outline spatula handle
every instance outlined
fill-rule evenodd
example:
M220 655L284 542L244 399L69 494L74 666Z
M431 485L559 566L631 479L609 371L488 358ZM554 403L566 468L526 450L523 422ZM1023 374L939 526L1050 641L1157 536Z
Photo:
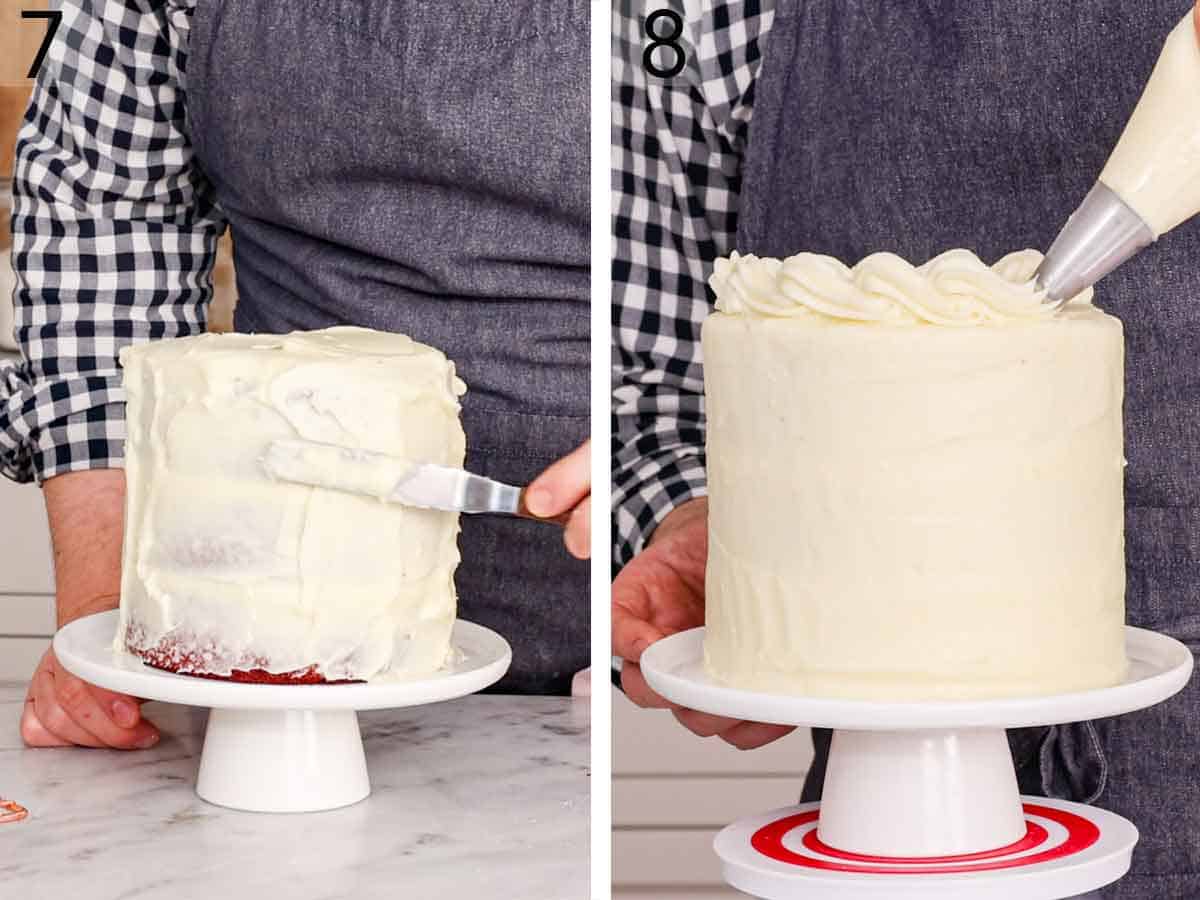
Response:
M552 516L539 516L531 512L528 508L526 501L526 489L522 489L520 493L516 515L520 517L543 522L557 524L565 527L570 518L571 511Z

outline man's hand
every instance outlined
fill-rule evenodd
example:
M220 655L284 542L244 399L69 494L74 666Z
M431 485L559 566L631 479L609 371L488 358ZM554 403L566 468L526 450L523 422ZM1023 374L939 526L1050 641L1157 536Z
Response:
M139 705L142 701L88 684L60 666L51 648L42 657L31 681L22 716L20 729L22 738L29 747L57 747L73 745L122 749L144 749L154 746L159 741L159 731L149 722L141 719Z
M46 481L44 491L54 551L58 627L82 616L118 606L124 495L124 472L116 468L58 475ZM65 671L50 648L43 656L31 680L20 722L21 737L29 747L83 746L131 749L153 746L160 737L154 725L141 719L139 699L92 686Z
M637 665L644 650L660 638L704 624L705 568L707 556L707 498L688 501L670 513L658 527L648 546L623 569L613 583L612 614L613 652L625 660L622 672L622 688L632 701L642 707L670 708L679 722L702 738L716 735L739 749L755 749L793 731L793 727L751 722L711 715L672 704L651 690Z
M591 470L590 439L570 454L552 464L529 485L525 499L530 512L537 516L548 517L570 512L570 518L564 530L564 542L568 551L578 559L590 558L590 500Z

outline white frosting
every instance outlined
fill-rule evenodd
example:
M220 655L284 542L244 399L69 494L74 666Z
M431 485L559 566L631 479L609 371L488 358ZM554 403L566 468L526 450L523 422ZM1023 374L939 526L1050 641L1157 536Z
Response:
M269 444L262 459L264 470L273 479L303 483L319 487L350 492L385 500L393 494L398 483L413 472L416 464L406 459L359 449L299 440L276 440ZM428 509L430 504L419 504Z
M1136 108L1099 179L1141 216L1157 237L1195 215L1200 209L1200 53L1192 14L1190 10L1169 36Z
M806 301L764 307L729 304L774 295L763 287L787 265L763 259L730 295L727 265L719 287L726 310L707 319L703 331L708 442L709 538L705 654L708 671L722 682L746 688L868 699L974 698L1041 694L1114 684L1125 673L1122 436L1123 342L1120 322L1087 304L1074 303L1055 317L1036 316L987 327L884 326L841 318L842 309L864 310L862 295L822 289L822 302L840 318L814 312ZM945 298L920 296L914 281L888 301L928 323L946 313ZM974 311L1007 309L1006 290L998 297L971 292ZM1014 281L1037 265L1036 254L1024 257ZM843 287L856 281L842 273L832 279ZM778 316L802 305L808 312Z
M413 461L462 466L466 447L457 398L466 390L443 353L404 337L354 327L286 335L209 335L137 345L121 353L127 397L126 522L118 645L129 635L135 649L152 648L165 639L203 658L203 671L225 675L235 668L288 672L315 664L327 679L419 678L445 664L456 607L453 575L459 559L457 514L409 508L347 493L271 480L261 462L271 441L297 438L396 455Z
M1054 314L1053 306L1047 306L1045 292L1036 288L1033 278L1042 255L1032 249L1009 254L990 267L968 250L954 248L917 267L892 253L875 253L851 268L830 256L805 252L782 260L733 253L729 259L717 259L710 284L716 294L716 308L723 313L774 318L816 317L850 322L906 324L921 323L955 326L970 326L1045 318ZM1071 302L1089 303L1092 295L1090 289Z

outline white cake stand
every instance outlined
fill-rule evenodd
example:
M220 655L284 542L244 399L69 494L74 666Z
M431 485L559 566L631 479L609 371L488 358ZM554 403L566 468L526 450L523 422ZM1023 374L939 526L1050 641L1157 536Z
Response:
M234 809L263 812L304 812L332 809L358 802L370 794L370 785L356 711L422 705L461 697L481 690L500 679L511 665L511 648L501 636L481 626L459 619L453 629L454 662L430 677L418 681L304 685L247 684L178 675L146 666L138 657L112 649L118 613L115 609L78 619L61 628L53 640L56 657L65 668L87 682L136 697L211 708L195 791L205 801Z
M821 803L793 806L744 819L724 829L713 842L728 882L740 890L771 900L828 900L958 898L962 900L1051 900L1074 896L1115 881L1128 870L1138 831L1116 814L1080 804L1020 796L1004 729L1080 721L1122 714L1161 702L1183 688L1193 670L1193 655L1183 644L1166 636L1130 626L1125 633L1131 672L1116 687L1061 695L984 701L874 702L795 696L742 690L715 683L703 669L703 627L658 640L643 655L640 666L651 688L672 702L712 714L765 722L835 728Z

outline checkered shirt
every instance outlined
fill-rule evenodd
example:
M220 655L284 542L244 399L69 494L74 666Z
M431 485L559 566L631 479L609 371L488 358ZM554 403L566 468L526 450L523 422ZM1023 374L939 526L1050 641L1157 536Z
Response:
M612 168L614 247L613 278L613 405L612 416L614 568L619 568L641 550L660 521L679 504L706 493L704 442L705 428L700 329L714 302L706 283L715 259L730 252L736 235L741 166L765 40L774 18L773 0L618 0L613 19ZM642 65L649 42L644 24L648 14L667 7L682 16L686 67L672 78L654 77ZM673 51L663 48L653 51L652 64L669 69ZM670 22L654 22L656 36L668 33Z
M42 480L64 472L122 465L125 420L118 351L134 342L203 332L217 239L225 227L209 185L195 164L185 122L185 73L190 24L195 0L62 0L63 17L39 74L17 143L12 217L16 339L21 350L20 362L0 368L0 472L16 481Z

